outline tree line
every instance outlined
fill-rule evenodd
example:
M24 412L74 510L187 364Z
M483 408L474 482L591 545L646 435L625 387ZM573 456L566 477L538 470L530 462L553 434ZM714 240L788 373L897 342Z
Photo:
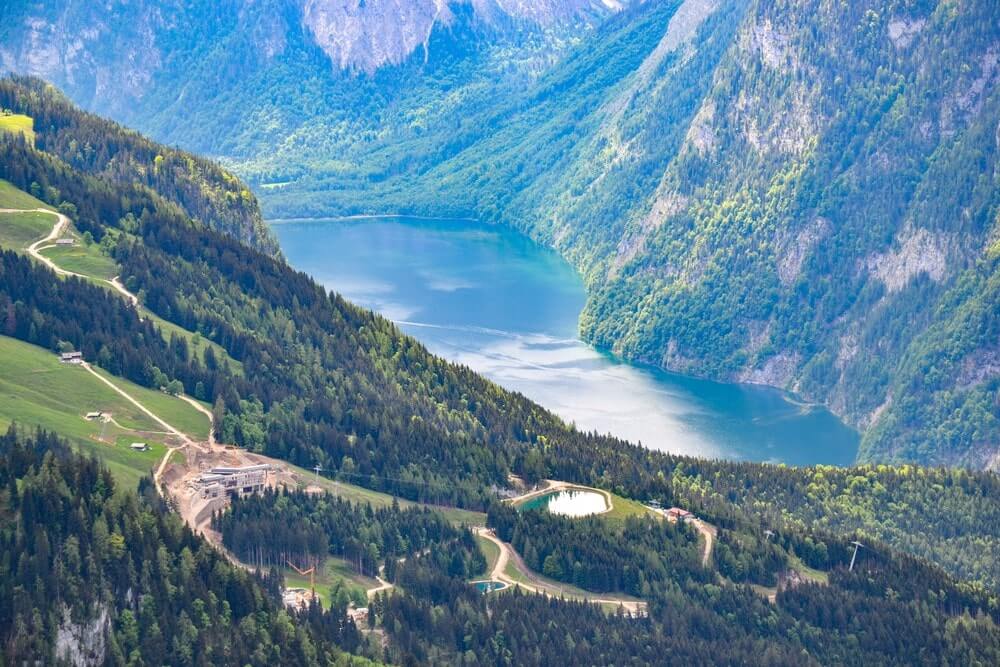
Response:
M454 527L438 512L416 506L401 508L395 500L391 506L376 508L368 504L354 503L326 493L317 494L282 490L234 500L230 508L213 516L212 526L221 533L224 545L244 561L260 568L283 567L290 561L298 567L320 564L330 555L345 559L362 575L374 577L384 570L385 578L394 581L399 561L420 554L448 549L451 543L461 543L466 551L455 551L457 559L449 561L447 571L457 577L473 576L485 569L485 561L468 529Z

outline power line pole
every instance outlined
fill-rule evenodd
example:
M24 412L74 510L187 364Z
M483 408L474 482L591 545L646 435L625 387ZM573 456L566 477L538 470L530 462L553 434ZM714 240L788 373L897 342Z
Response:
M858 541L854 541L850 543L854 545L854 550L851 561L849 567L849 571L852 571L855 563L856 558L859 548L863 547L864 545Z

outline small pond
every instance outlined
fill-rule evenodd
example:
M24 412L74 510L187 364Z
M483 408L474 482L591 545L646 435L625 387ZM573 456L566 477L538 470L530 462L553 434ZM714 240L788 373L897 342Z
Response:
M607 501L603 494L593 491L581 489L567 489L541 494L518 505L519 509L547 509L550 513L570 517L580 517L602 513L609 509Z
M495 580L485 580L472 582L478 591L484 593L488 593L502 590L507 587L507 584L503 582Z

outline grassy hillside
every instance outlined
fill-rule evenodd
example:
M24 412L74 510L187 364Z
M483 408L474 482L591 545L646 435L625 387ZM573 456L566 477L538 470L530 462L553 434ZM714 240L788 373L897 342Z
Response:
M38 212L26 212L22 213L0 213L0 245L12 249L20 250L25 249L35 241L45 237L51 231L54 218L50 214Z
M26 209L39 208L53 208L53 207L31 195L19 189L7 181L0 179L0 208Z
M53 352L0 335L0 430L5 430L13 421L23 428L39 427L60 434L83 453L97 455L128 488L132 488L142 476L147 475L164 454L166 437L161 426L124 398L79 366L61 363ZM181 400L151 391L120 378L113 378L114 382L149 405L155 405L156 412L177 428L188 429L202 437L207 436L207 419ZM114 421L85 420L85 414L95 411L110 412ZM137 441L149 443L150 451L136 452L128 446Z
M23 135L28 141L33 143L35 138L33 118L27 115L10 113L0 111L0 131L4 131Z
M56 246L43 250L41 254L56 263L59 267L72 272L93 277L99 280L110 280L118 274L118 268L113 259L106 254L98 247L92 244L88 245L79 240L72 246Z
M0 246L16 250L23 250L34 241L47 235L55 221L52 215L29 211L34 208L52 208L5 181L0 180L0 208L19 209L25 212L0 213ZM95 283L110 288L107 281L119 275L120 269L104 248L92 243L88 245L83 240L82 235L71 227L64 236L76 238L77 245L70 247L50 247L42 251L43 255L51 259L62 269L92 278ZM175 336L184 340L193 354L204 362L209 349L219 363L228 364L237 374L242 373L242 364L231 357L222 346L196 332L189 331L152 313L140 305L144 317L152 319L166 341Z

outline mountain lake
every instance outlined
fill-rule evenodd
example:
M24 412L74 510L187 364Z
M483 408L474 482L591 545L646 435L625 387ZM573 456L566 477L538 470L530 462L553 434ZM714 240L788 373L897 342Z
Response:
M848 465L856 458L859 436L826 409L799 401L795 396L769 387L714 382L631 365L592 348L577 337L577 322L586 297L580 276L559 255L514 230L471 222L398 217L272 222L272 226L291 265L354 302L376 310L425 344L432 352L469 367L509 389L523 393L581 429L609 433L653 449L703 457L786 463L792 465L830 464Z

